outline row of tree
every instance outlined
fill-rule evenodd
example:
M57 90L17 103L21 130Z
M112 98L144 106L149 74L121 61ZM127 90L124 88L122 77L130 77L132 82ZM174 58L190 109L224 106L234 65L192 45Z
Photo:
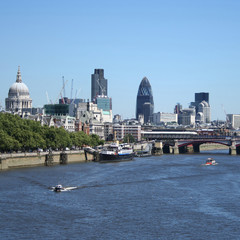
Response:
M40 122L32 121L34 120L23 119L16 115L5 113L0 113L0 152L17 151L24 151L35 150L39 148L44 149L50 148L55 149L63 149L67 147L71 148L76 147L82 148L85 144L93 147L105 143L96 134L88 135L83 132L73 132L69 133L63 128L57 128L45 126L41 126Z

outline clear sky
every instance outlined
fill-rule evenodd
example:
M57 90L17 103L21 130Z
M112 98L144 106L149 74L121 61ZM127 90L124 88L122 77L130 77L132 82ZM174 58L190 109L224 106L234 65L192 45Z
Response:
M186 109L193 100L195 92L209 92L212 120L225 119L224 108L227 113L240 113L239 101L240 79L240 0L234 0L113 0L13 0L0 0L0 78L1 82L0 95L0 102L4 107L9 88L16 80L17 69L20 65L23 81L29 88L34 107L40 107L47 103L46 91L54 103L58 97L62 87L62 76L68 81L66 88L66 94L69 98L71 94L71 82L73 78L73 97L78 90L78 98L90 99L91 93L91 76L95 68L103 68L108 82L108 94L113 100L113 114L121 114L123 118L131 118L135 116L136 98L139 85L144 75L148 78L152 87L155 106L155 112L173 112L174 105L179 101Z

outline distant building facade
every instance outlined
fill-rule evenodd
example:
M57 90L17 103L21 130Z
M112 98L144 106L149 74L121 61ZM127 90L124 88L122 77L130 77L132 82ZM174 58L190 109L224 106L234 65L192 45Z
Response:
M29 90L27 86L22 82L21 72L20 71L20 67L18 67L17 77L16 78L16 82L12 84L12 85L9 90L8 94L8 98L5 99L5 109L6 111L10 111L15 114L18 114L22 116L31 114L32 108L32 100L30 97Z
M240 114L227 114L227 118L229 122L229 124L230 124L232 128L236 129L240 128Z
M137 124L136 125L128 124L120 123L122 124L113 124L113 138L116 140L123 140L125 136L129 134L133 136L134 137L136 141L141 141L141 125Z
M209 103L209 93L205 92L201 92L199 93L195 93L195 102L199 104L200 102L205 101L208 103Z
M172 113L167 113L159 112L157 113L153 113L153 123L157 125L163 124L174 123L178 123L178 114Z
M179 125L188 126L195 126L195 118L196 114L195 112L195 108L190 108L186 109L182 109L182 110L178 115L178 123Z
M196 121L200 123L209 123L211 122L210 115L210 108L209 103L203 100L203 101L199 103L197 110L198 110L196 117Z
M139 118L142 114L144 117L144 123L152 122L152 117L154 110L154 104L152 90L151 86L148 79L145 77L144 77L141 82L138 91L136 105L136 119L139 120Z
M91 101L93 101L94 103L95 98L99 95L108 96L108 90L107 92L108 86L107 79L104 78L104 69L95 69L94 72L95 73L91 75Z
M211 113L209 101L209 93L205 92L201 92L199 93L195 93L195 102L191 102L190 107L191 108L195 108L196 116L196 122L200 124L204 124L212 122L211 121Z

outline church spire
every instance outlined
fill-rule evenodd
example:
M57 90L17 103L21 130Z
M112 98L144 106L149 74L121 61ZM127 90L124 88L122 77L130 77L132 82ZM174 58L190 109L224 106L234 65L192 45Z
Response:
M21 83L22 81L22 79L20 70L20 66L18 66L18 70L17 75L16 82Z

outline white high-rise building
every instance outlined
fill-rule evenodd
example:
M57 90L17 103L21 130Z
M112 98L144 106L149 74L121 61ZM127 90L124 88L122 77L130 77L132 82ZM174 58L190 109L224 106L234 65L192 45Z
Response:
M229 122L231 125L231 127L236 129L240 128L240 114L227 114L227 119L228 117Z
M205 102L207 101L203 101L199 103L198 108L197 117L196 121L197 120L201 123L209 123L211 122L210 117L210 108L209 103Z

